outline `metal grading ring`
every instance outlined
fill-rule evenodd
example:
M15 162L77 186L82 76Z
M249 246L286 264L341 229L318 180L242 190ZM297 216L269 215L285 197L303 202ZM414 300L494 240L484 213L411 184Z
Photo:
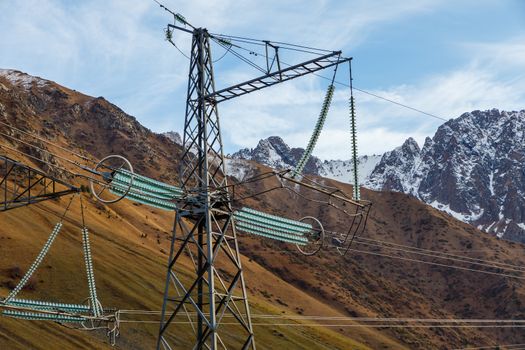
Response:
M107 187L105 187L97 193L94 186L94 181L90 179L90 187L91 191L97 200L108 204L117 202L124 198L128 194L132 187L133 183L133 168L130 162L125 157L118 155L109 155L101 160L95 167L94 171L102 175L104 181L108 183ZM111 186L110 183L112 181L114 172L121 169L126 165L127 169L124 169L131 173L129 184L122 186L123 194L113 199L105 199L100 196L107 188ZM118 168L108 165L104 164L113 159L118 159L122 161L122 164ZM110 172L98 171L102 168L108 169L112 171Z
M317 218L310 216L306 216L298 221L303 222L309 220L313 221L320 227L317 230L312 224L312 230L306 234L306 238L307 238L309 242L307 245L303 246L296 244L297 249L304 255L309 256L316 254L322 247L324 242L325 235L325 231L321 223ZM307 248L311 247L311 249Z

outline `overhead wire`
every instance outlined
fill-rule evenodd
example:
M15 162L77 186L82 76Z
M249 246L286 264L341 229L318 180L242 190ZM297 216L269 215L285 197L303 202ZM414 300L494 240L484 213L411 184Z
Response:
M176 20L177 16L181 16L181 15L173 11L157 0L152 0L156 3L163 9L173 15ZM187 25L193 29L196 29L193 25L184 19L184 24Z
M430 117L444 121L448 121L448 119L439 116L408 105L391 99L369 91L359 88L354 85L353 89L362 93L382 100L399 106ZM321 74L315 72L310 74L326 80L331 81L332 79ZM349 84L336 80L333 82L344 87L350 87L350 84ZM255 52L257 56L268 58L265 53ZM286 66L291 67L292 65L281 60L280 63ZM224 35L220 35L220 36L229 38L231 36ZM244 48L243 49L251 52L255 51ZM325 50L327 52L331 52L333 51ZM233 35L231 38L235 38Z
M508 271L519 272L523 273L524 272L522 269L518 269L507 267L503 267L492 264L490 264L465 260L458 258L453 257L439 256L438 254L434 254L422 252L412 251L406 249L395 247L385 247L384 245L361 241L359 237L354 240L358 244L389 249L407 253L417 255L436 258L441 259L454 261L468 264L481 266L493 268Z
M486 346L475 347L471 347L452 349L455 350L478 350L499 348L505 348L509 349L512 347L513 350L518 349L515 347L520 347L525 346L525 343L522 343L518 344L501 344Z
M349 248L349 250L359 253L378 256L383 257L391 258L405 261L414 262L430 265L461 270L466 271L475 272L493 275L524 280L525 277L522 277L510 274L507 274L490 271L475 269L447 264L433 262L416 259L399 256L384 254L376 252L368 251L361 250L353 248ZM337 247L335 244L331 246Z
M440 263L429 261L410 258L399 256L380 253L372 251L350 248L349 251L353 251L357 253L361 253L371 255L383 257L418 263L446 268L480 273L494 275L504 277L519 279L525 279L525 277L521 277L516 275L502 273L484 270L471 268L449 264ZM335 244L331 243L326 243L325 246L333 248L338 248L347 249L340 245ZM281 250L277 252L288 254L295 254L297 253L287 250Z
M164 192L151 190L145 193L137 189L131 188L128 191L128 186L122 184L116 183L111 183L111 185L94 177L72 171L63 167L37 157L12 147L8 146L4 144L0 144L0 148L7 149L18 153L53 168L69 174L75 177L79 177L97 184L106 188L111 187L126 191L131 194L144 195L148 197L163 200L167 199L161 195L166 193ZM59 156L49 151L41 149L43 151L58 158L66 160L68 159ZM89 170L85 170L93 173L95 172ZM155 195L157 192L159 195ZM82 169L85 167L81 167Z
M425 318L403 317L366 317L338 316L306 315L265 314L251 314L252 319L267 320L278 320L301 321L330 321L365 322L369 324L373 324L378 322L387 323L412 323L451 324L456 324L460 323L469 324L521 324L525 325L525 319L484 319L444 318ZM155 310L148 310L132 309L130 310L122 309L117 312L121 315L135 315L152 316L159 315L163 312ZM184 313L190 316L198 316L196 312ZM224 314L225 318L235 317L235 315Z
M57 148L65 152L67 152L86 161L97 162L99 161L95 159L95 158L83 155L76 152L70 149L61 146L55 143L41 137L40 137L33 133L30 133L14 126L10 124L0 121L0 125L3 125L11 129L38 140L45 143Z
M247 58L242 55L231 48L233 46L231 45L227 45L218 40L214 38L212 38L212 40L225 49L230 48L229 52L247 64L265 74L267 73L266 70ZM251 54L254 51L250 51Z
M92 179L92 178L82 174L77 173L45 160L22 151L4 144L0 144L0 148L3 148L20 154L42 163L59 170L65 172L66 172L74 176L84 177L84 178L88 179Z
M496 261L457 255L449 253L399 244L392 242L361 237L353 235L352 239L357 244L395 251L401 253L416 255L437 259L447 260L464 264L480 266L505 271L522 273L525 272L525 267ZM509 274L449 264L438 263L433 261L429 261L379 253L357 249L347 249L349 250L366 254L371 254L396 259L462 270L495 275L513 278L524 279L524 278L513 274ZM294 189L284 186L281 182L281 186L275 186L269 189L237 199L240 200L250 198L278 189L285 189L307 200L320 203L327 204L348 214L348 212L339 208L332 203L325 201L321 201L306 197L302 194ZM272 172L266 172L261 175L250 178L249 182L256 181L261 181L270 176L272 176ZM345 234L332 231L324 231L330 234L345 237ZM346 249L350 247L350 244L345 247L331 244L332 247ZM237 186L243 183L241 182L234 184Z
M324 327L347 328L450 328L454 329L469 328L525 328L525 325L520 324L516 325L501 324L485 325L470 325L472 324L462 325L449 324L445 325L439 324L434 325L418 324L413 325L397 324L331 324L309 323L311 324L303 323L252 323L252 326L269 327ZM158 324L160 321L136 320L120 320L119 323L143 323ZM188 324L188 321L171 321L171 324ZM221 325L238 325L238 323L228 322L221 322Z
M325 54L333 51L326 50L325 52L321 52L303 49L292 48L284 46L278 46L279 49L292 50L292 51L306 53L316 55ZM222 40L226 39L237 42L262 46L268 45L265 43L256 43L247 41L240 39L230 39L229 37L221 36L213 36L211 37L222 39ZM235 45L238 48L242 50L251 52L256 54L256 56L262 55L262 54L255 52L252 50L247 49L241 46ZM274 44L275 42L271 41L273 42L268 41L268 44ZM268 57L264 54L263 57Z
M503 267L507 267L514 268L522 272L525 272L525 266L518 265L505 263L489 260L477 258L470 257L463 255L458 255L440 251L415 247L414 246L398 244L394 242L390 242L382 240L361 237L358 239L365 241L370 241L388 245L410 249L425 252L440 254L448 256L455 258L469 260L469 261L487 263L492 263L498 265L502 265Z
M187 59L190 60L192 59L182 51L176 44L173 40L169 39L167 41L171 43L179 52L182 55Z
M81 177L107 188L108 184L91 176L89 176L72 171L43 159L4 144L0 144L0 147L10 150L31 158L32 159L64 172L66 172L76 177ZM26 141L14 136L8 135L0 131L0 135L8 138L14 141L33 148L64 161L92 174L99 175L96 171L85 165L83 165L76 161L59 155L56 153ZM162 191L150 190L146 193L135 189L130 189L128 193L146 195L152 198L164 200L167 199L161 195L170 194ZM90 162L100 164L100 161L94 158L90 158L82 156L73 151L52 143L48 141L47 143L59 148L70 153L78 156ZM123 189L127 189L126 185L118 184L112 184L113 187ZM112 170L119 170L106 166L102 167Z
M463 329L473 329L477 328L482 329L500 329L525 328L525 320L517 319L472 319L434 318L410 318L388 317L358 317L336 316L300 315L262 314L252 314L251 318L257 321L251 324L258 327L296 327L359 328L423 328L434 329L438 328ZM160 315L162 311L148 310L120 310L119 315L138 316L150 316ZM160 321L148 319L137 319L133 317L130 319L121 319L121 323L134 324L156 324ZM188 324L188 321L174 321L171 323L180 324ZM197 313L187 313L187 317L197 316ZM224 325L237 325L227 321L222 323ZM223 316L227 319L235 316L227 314ZM463 350L473 350L478 348L467 348Z
M514 267L506 267L498 265L503 264L496 261L490 260L479 259L481 262L466 260L473 258L465 257L455 257L441 256L442 252L429 250L424 250L425 252L421 252L409 250L411 246L397 245L398 246L407 247L408 249L404 249L396 247L391 247L387 245L370 243L371 242L383 242L376 240L363 238L355 235L355 242L362 245L371 246L383 249L389 249L404 253L419 255L434 258L454 261L472 265L476 265L501 270L521 273L525 272L523 269L525 266L510 265ZM348 234L333 231L325 230L325 233L329 235L329 237L346 237ZM343 245L330 245L334 247L343 248ZM477 269L479 273L485 271ZM455 265L446 265L451 267L455 267ZM427 253L426 252L435 252L435 254ZM424 263L428 261L420 261ZM514 277L516 275L510 275ZM360 250L359 250L361 252L365 252Z
M78 162L64 157L45 149L38 146L22 140L10 135L8 135L2 132L0 132L0 136L1 135L15 141L31 147L36 149L42 152L52 155L57 158L67 162L80 168L86 171L89 171L87 167L83 165Z
M214 64L222 60L229 52L231 48L230 46L227 50L226 48L225 51L222 56L221 56L217 59L213 60L212 63ZM223 48L224 50L224 47Z
M525 278L517 275L471 268L467 267L450 264L439 263L431 261L417 259L394 255L385 254L373 251L351 248L348 251L353 251L358 253L369 254L384 257L419 263L467 271L482 273L518 279L525 279ZM523 273L523 270L510 268L504 268L496 264L499 262L484 260L488 263L482 264L480 263L476 264L471 261L466 261L458 259L444 257L439 255L433 255L424 253L425 256L436 258L446 259L467 264L481 265L482 266L499 270ZM355 241L356 243L388 249L393 247L391 247L360 242L361 237L356 236ZM350 245L345 246L341 244L326 243L326 246L346 250ZM342 233L324 230L330 235L347 236ZM417 254L417 252L402 250L403 252L411 254ZM401 250L398 248L393 248L397 251ZM520 265L516 267L522 268Z
M525 327L525 320L519 319L470 319L436 318L372 317L323 316L317 315L290 315L268 314L252 314L251 318L258 321L253 324L264 326L303 326L307 327L311 326L332 327L405 327L409 328L418 327L454 328L477 327L483 328L492 327ZM119 317L147 316L157 316L161 314L161 311L151 310L118 310ZM159 323L155 320L135 319L124 319L120 318L121 322L128 323ZM197 316L195 312L185 313L188 317ZM225 319L236 317L234 315L224 314ZM186 321L176 321L181 324L189 323ZM184 316L181 312L180 316Z
M474 318L470 319L460 318L426 318L404 317L370 317L366 316L362 317L346 316L333 316L311 315L285 314L252 314L251 317L255 319L278 319L301 320L347 321L370 322L404 322L427 323L521 323L525 324L525 319L492 319ZM118 311L120 314L141 315L160 315L161 311L159 310L123 309ZM189 312L189 316L196 316L199 314L195 312ZM234 315L226 314L224 317L235 317Z
M470 265L476 265L506 271L516 272L520 273L525 272L525 267L501 262L458 255L449 253L426 249L379 240L369 239L371 238L356 237L354 234L355 242L358 244L397 251L397 252L422 256L438 259L447 260ZM443 264L434 262L389 255L381 254L381 256L406 260L439 266L454 268L464 270L497 275L514 278L522 278L522 277L514 275L482 270L447 264ZM310 201L319 202L326 204L332 204L325 201L320 201L306 197L297 191L288 187L281 185L244 197L238 198L238 200L249 198L281 188L286 189ZM269 176L258 178L257 176L250 179L250 181L260 181ZM341 236L345 234L331 231L325 231L330 234L335 234ZM367 252L360 250L354 250L360 252L372 254L378 254L380 253ZM271 176L271 171L263 174ZM240 183L234 184L239 185Z
M231 35L221 34L215 33L211 33L211 35L219 37L227 38L231 40L239 41L240 40L258 45L264 46L267 41L258 39L244 37ZM327 53L334 52L331 50L317 48L309 46L300 45L289 43L277 41L271 41L271 43L281 45L285 47L294 47L302 49L305 49Z

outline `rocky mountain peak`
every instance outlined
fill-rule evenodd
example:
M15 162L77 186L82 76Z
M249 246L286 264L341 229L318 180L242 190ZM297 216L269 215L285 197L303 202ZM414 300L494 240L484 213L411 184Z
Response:
M403 144L401 147L403 153L408 155L411 154L415 156L419 155L420 151L421 151L419 146L417 142L411 137L409 137Z
M416 179L408 180L413 170L419 162L421 154L421 150L416 141L412 138L408 138L403 144L392 151L386 152L371 173L366 182L367 187L379 189L385 189L412 194L415 190L417 181Z
M237 152L233 153L230 157L234 159L239 159L252 160L264 165L277 169L283 169L294 168L305 150L302 148L292 148L286 144L282 138L278 136L271 136L267 138L260 140L254 149L246 148L242 149ZM305 173L312 174L318 174L322 163L320 159L313 156L308 162L305 168Z
M162 134L163 135L176 144L180 145L181 146L183 142L182 139L181 135L177 132L173 131L169 131Z
M49 84L50 81L24 73L20 71L11 69L0 69L0 76L8 80L12 84L17 86L22 87L27 90L31 88L35 85L38 87L42 87ZM4 85L1 86L5 89Z
M478 110L463 114L458 118L450 120L439 127L434 136L426 139L423 147L420 151L415 141L409 139L400 147L385 154L366 183L367 187L378 190L392 190L410 194L437 208L445 211L461 220L475 225L479 228L505 238L525 242L525 173L525 111L501 111L496 108L485 111Z
M252 160L264 165L277 169L294 168L304 152L304 148L290 148L280 136L272 136L268 138L260 140L254 149L246 148L240 150L231 155L231 158L239 160ZM351 160L329 160L321 161L318 157L312 156L306 165L304 172L307 174L317 175L344 182L352 183L353 163ZM382 157L379 155L365 156L359 157L359 180L362 184ZM409 148L415 147L410 144ZM416 148L419 149L416 142Z
M18 71L4 69L0 69L0 119L5 123L54 141L67 140L67 148L73 149L78 153L87 152L98 158L117 153L124 155L132 161L134 169L145 174L153 171L158 172L158 178L175 181L175 169L166 170L166 166L160 166L155 159L165 154L180 154L180 147L155 134L139 123L136 119L102 97L88 96L60 85L52 81L34 77ZM41 151L33 149L25 149L29 154L42 158ZM55 157L49 156L48 162L60 165L64 165ZM10 128L1 125L2 132L11 133ZM43 169L52 171L41 164L36 164ZM43 145L38 146L45 150L49 146Z

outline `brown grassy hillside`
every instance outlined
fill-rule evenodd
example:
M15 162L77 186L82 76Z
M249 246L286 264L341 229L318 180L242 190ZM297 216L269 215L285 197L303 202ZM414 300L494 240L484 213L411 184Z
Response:
M522 280L494 274L485 274L429 264L434 263L481 269L478 265L467 264L370 245L363 241L355 242L352 247L358 249L341 258L330 246L317 256L308 258L298 254L294 247L239 234L252 313L259 314L376 317L523 319L522 295L525 291ZM98 158L114 152L129 158L140 173L174 183L180 148L165 138L149 131L119 109L103 99L83 95L52 83L27 87L17 86L0 77L0 120L47 138L64 146ZM124 309L159 310L173 214L124 201L106 207L84 195L88 206L88 225L94 234L92 241L99 296L104 305ZM437 251L442 251L523 266L522 245L498 240L402 194L364 191L363 196L374 203L368 227L362 237ZM265 325L255 327L258 349L323 349L437 349L525 342L525 337L517 329L383 328L351 327L298 327ZM20 277L12 271L25 270L45 240L67 200L63 199L0 214L0 295L5 295ZM79 235L79 206L76 202L65 227L31 284L32 288L22 292L26 297L48 298L79 303L87 297L87 283L84 278ZM103 335L67 329L56 324L0 318L0 346L10 348L108 348ZM236 203L296 219L306 215L318 217L329 230L344 232L349 224L348 219L331 209L284 190L277 190L265 195ZM122 335L116 346L123 349L147 349L153 346L158 326L152 323L123 323ZM238 194L247 194L277 186L276 178L238 188ZM32 154L72 169L71 165L34 149ZM252 175L269 170L251 162L247 169ZM350 193L350 186L319 178L326 185L339 187ZM30 151L8 138L0 138L0 143ZM18 137L24 136L0 125L0 131ZM302 188L300 195L322 199ZM34 163L25 157L26 162L51 170L47 165ZM3 150L13 158L24 160L22 156ZM486 271L500 273L497 269L481 267ZM52 150L64 157L64 151ZM427 263L406 260L416 258ZM37 142L44 149L50 146Z

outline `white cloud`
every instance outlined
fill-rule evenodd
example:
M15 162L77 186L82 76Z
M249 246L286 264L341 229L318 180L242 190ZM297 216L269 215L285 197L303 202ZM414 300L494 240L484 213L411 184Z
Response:
M365 40L367 34L382 24L417 14L432 11L438 6L442 5L444 1L436 0L408 0L403 2L384 0L371 2L366 0L358 0L343 2L338 1L318 0L305 1L297 0L288 1L274 0L265 1L201 0L181 3L165 0L165 4L186 15L187 20L196 25L206 27L216 32L224 31L232 33L244 33L243 36L294 42L301 42L314 46L337 49L352 43L353 47L358 41Z
M21 2L0 2L0 32L8 34L0 36L0 67L25 70L93 95L103 95L155 131L180 130L183 120L188 61L163 39L162 29L171 18L152 1L97 0L82 2L43 0L30 0ZM193 23L221 32L348 50L364 44L371 35L393 24L436 11L447 3L436 0L394 2L385 0L373 2L362 0L342 2L324 0L304 1L265 1L201 0L179 2L163 0L166 5L183 14ZM411 83L370 91L446 118L456 117L462 112L485 108L518 109L525 107L524 84L525 48L523 36L496 43L458 43L458 54L471 57L470 62L460 69L430 74ZM254 147L260 138L278 134L293 146L305 146L318 115L327 81L308 76L221 104L220 108L224 139L230 153L240 147ZM379 153L397 147L410 135L421 143L425 135L431 135L442 122L356 92L360 148L362 154ZM324 158L348 158L349 128L346 88L338 88L333 107L315 153ZM216 65L218 88L258 75L250 66L244 69L227 56ZM176 32L175 41L184 50L189 50L189 35ZM283 60L298 61L299 57L283 53ZM250 56L263 64L261 57Z
M389 89L370 91L376 94L435 114L446 119L455 118L463 113L477 109L488 109L495 108L513 110L525 108L525 79L502 80L497 71L489 71L485 68L492 65L471 64L463 69L427 77L417 84L395 86ZM227 108L225 114L236 123L229 123L233 128L227 128L226 137L231 138L232 143L244 147L254 147L260 138L272 135L280 135L293 147L305 147L317 118L322 101L324 92L316 84L305 87L298 83L284 86L280 89L271 89L262 94L236 100L235 107ZM409 137L413 137L422 146L425 137L433 135L437 127L445 122L401 107L365 94L356 93L360 154L376 154L398 147ZM325 126L314 154L324 159L335 158L346 159L350 158L349 112L347 105L348 93L346 88L339 87ZM245 125L246 121L251 126L243 130L241 135L235 125ZM230 135L230 130L235 130L235 136ZM265 113L259 114L260 109Z
M486 42L464 43L460 46L464 51L465 53L469 53L474 56L476 61L481 65L489 65L489 68L500 71L504 71L510 69L521 68L525 67L525 36L517 36L505 41L493 42Z

